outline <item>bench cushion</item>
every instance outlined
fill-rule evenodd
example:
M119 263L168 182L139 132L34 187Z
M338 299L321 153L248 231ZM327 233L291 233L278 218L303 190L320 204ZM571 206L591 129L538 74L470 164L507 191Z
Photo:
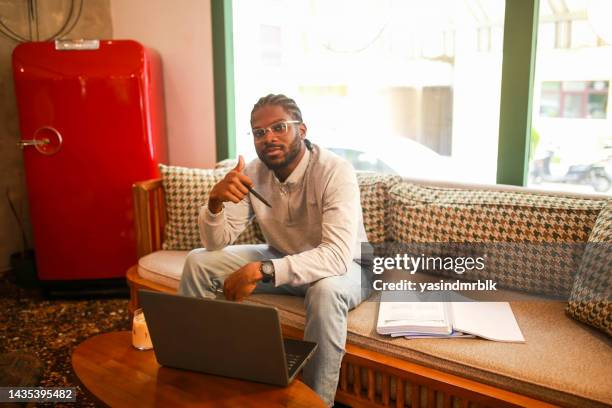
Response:
M400 338L393 339L378 335L375 330L377 311L377 302L375 296L349 313L348 342L384 354L396 357L546 401L567 406L586 406L612 404L612 389L609 385L609 380L612 376L612 357L610 341L607 337L573 320L564 313L565 303L546 301L532 302L526 301L512 302L511 306L526 340L525 344L501 343L477 339L434 339L408 340ZM140 258L139 273L141 277L176 288L187 251L159 251ZM249 297L250 302L277 306L282 323L303 330L305 312L302 298L289 296L260 294Z
M163 285L177 290L182 273L184 264L189 251L183 251L163 250L154 252L140 258L138 262L138 275L143 278Z
M524 191L508 191L488 190L484 188L427 186L404 181L392 187L389 194L391 200L390 233L393 241L403 243L499 243L497 257L491 257L484 270L471 272L467 279L493 279L501 287L544 294L568 299L572 288L575 274L580 264L584 247L599 213L606 203L606 199L579 198ZM509 256L509 249L518 252L521 256ZM551 279L551 269L554 265L555 279Z

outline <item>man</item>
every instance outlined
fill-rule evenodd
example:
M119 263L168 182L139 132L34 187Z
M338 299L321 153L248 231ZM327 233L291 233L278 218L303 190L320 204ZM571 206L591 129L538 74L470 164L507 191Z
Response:
M293 100L283 95L268 95L259 99L250 116L255 147L258 157L245 167L243 159L210 191L208 203L202 207L199 217L200 234L205 248L192 251L187 258L179 288L179 293L192 296L213 297L222 290L225 299L241 301L252 293L280 293L304 296L306 309L305 340L317 342L319 348L304 369L304 381L319 394L329 406L333 404L346 339L348 311L355 307L369 295L368 286L362 283L362 268L354 259L359 259L361 242L367 241L364 228L357 181L351 164L306 140L307 127L302 120L301 111ZM231 245L255 215L268 245ZM270 208L248 191L251 186L271 204Z

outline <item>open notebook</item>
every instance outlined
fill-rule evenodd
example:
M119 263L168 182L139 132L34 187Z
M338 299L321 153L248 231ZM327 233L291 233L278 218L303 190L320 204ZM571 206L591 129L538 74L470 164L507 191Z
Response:
M377 328L378 333L395 337L402 336L410 338L445 338L475 336L490 340L505 342L526 342L508 302L477 302L473 301L457 302L436 302L424 301L416 295L413 301L397 301L392 294L383 292L380 301Z

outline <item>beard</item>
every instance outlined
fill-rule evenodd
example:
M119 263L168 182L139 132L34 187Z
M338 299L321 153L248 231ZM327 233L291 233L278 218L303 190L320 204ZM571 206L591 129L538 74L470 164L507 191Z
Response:
M285 146L277 145L266 145L261 151L257 150L257 154L259 158L269 169L273 170L277 170L285 168L294 161L301 151L301 147L302 141L299 135L299 131L296 129L294 133L294 138L287 148L285 150ZM280 161L268 159L265 153L266 149L273 146L281 148L285 153L284 158Z

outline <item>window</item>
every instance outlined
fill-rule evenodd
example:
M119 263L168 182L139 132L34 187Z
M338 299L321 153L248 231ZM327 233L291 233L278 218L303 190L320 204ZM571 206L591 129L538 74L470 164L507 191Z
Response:
M405 176L490 183L495 183L503 39L504 0L482 0L471 2L448 0L427 1L367 0L356 2L336 0L233 0L233 40L235 64L236 143L238 152L249 157L255 157L252 139L248 136L250 112L258 98L269 93L284 93L297 100L308 127L308 136L313 142L341 153L359 169L384 168Z
M539 188L590 193L598 192L612 194L612 118L608 111L612 73L609 68L612 63L612 48L607 41L609 22L612 15L612 2L582 1L565 2L569 8L553 10L548 5L564 3L541 1L539 33L546 31L550 21L557 21L557 25L567 27L557 32L558 47L540 46L537 51L532 126L531 160L529 168L528 185ZM608 9L594 9L593 6L611 4ZM549 42L549 38L545 33L544 41ZM600 18L608 23L599 24Z
M261 45L260 50L260 60L264 66L280 66L282 63L282 35L281 28L277 26L262 24L260 28L259 44Z
M325 123L325 110L362 118L351 103L343 104L357 91L348 80L358 78L360 63L353 63L343 70L328 69L341 66L342 54L359 54L381 61L377 68L392 65L398 60L425 60L450 63L454 70L446 82L419 84L412 82L379 86L376 92L365 93L374 114L386 113L388 120L376 123L383 128L397 128L414 135L403 139L456 163L470 156L466 151L481 152L484 178L457 177L464 181L490 179L489 172L499 164L497 180L504 183L536 185L540 188L563 189L591 192L596 188L580 183L566 183L564 173L557 179L533 178L534 163L554 152L550 163L583 162L610 176L611 127L608 109L612 39L612 2L605 0L585 0L539 1L537 69L533 86L532 120L526 119L524 110L516 109L517 104L528 107L526 66L531 70L529 53L531 38L516 34L527 32L532 10L528 2L506 2L495 0L471 0L463 2L369 1L360 1L358 7L345 7L353 2L334 0L295 0L287 10L288 0L235 0L212 3L216 61L223 59L218 69L215 63L216 103L229 109L216 112L219 158L235 155L234 142L238 138L239 152L250 143L242 137L252 104L262 92L252 92L249 98L244 95L251 88L267 89L266 76L259 75L266 53L239 40L230 43L227 27L263 40L261 25L281 27L276 42L281 44L266 75L275 77L276 90L295 95L312 124L312 110L303 103L303 96L310 100L318 99L318 123ZM499 96L484 93L478 83L479 71L473 71L472 82L459 78L471 70L460 70L462 61L482 57L481 64L500 80L496 63L486 57L502 53L512 58L504 58L503 125L498 129L499 115L486 110L479 116L469 116L483 105L477 100L487 100L489 106L498 106ZM288 46L297 44L300 52L314 62L305 65L313 74L300 84L288 85L282 72L296 56L296 49ZM438 114L428 114L431 119L423 120L414 101L425 101L438 93L452 102L442 102ZM486 128L490 135L471 144L460 141L458 129L468 126ZM321 18L310 32L303 33L304 26L312 22L312 14L331 9L333 17ZM393 115L385 106L393 97L402 101L403 109ZM392 30L384 22L391 8L393 19L404 18L403 24L395 24ZM243 66L246 57L252 72L233 72L230 67ZM530 148L520 139L530 125L532 138ZM363 155L356 150L351 154L376 164L371 152ZM472 91L475 109L459 97ZM420 130L437 128L437 136L427 136ZM504 28L504 9L510 10L508 28ZM530 158L530 170L523 169L526 152ZM336 53L329 63L318 57ZM497 138L503 145L495 161ZM258 9L251 17L243 6ZM570 82L584 83L580 90L574 89ZM286 29L288 19L298 32ZM483 86L497 92L497 83ZM393 76L377 75L374 82ZM448 18L450 14L460 17L456 21ZM606 191L602 182L596 190ZM412 6L416 12L404 14ZM391 51L394 59L385 60ZM413 71L403 71L413 78ZM449 109L453 114L444 120ZM472 155L472 162L481 163ZM365 13L363 6L372 7ZM335 132L353 136L350 132ZM384 100L373 98L382 95Z

